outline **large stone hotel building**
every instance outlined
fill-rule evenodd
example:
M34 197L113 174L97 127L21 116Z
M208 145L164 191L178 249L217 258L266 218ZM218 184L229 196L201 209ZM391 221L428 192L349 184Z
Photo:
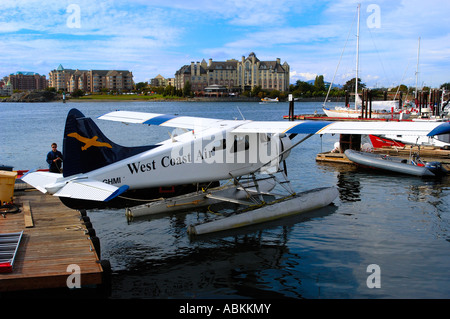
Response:
M132 72L121 70L80 70L66 69L60 64L56 70L52 70L49 74L49 86L54 87L58 90L63 90L68 92L72 92L78 89L88 92L98 92L102 89L104 89L121 92L133 90L133 77Z
M202 62L193 62L189 65L185 65L176 72L175 77L175 85L176 89L183 89L188 80L191 86L191 90L199 94L203 94L209 90L212 86L225 88L229 92L240 92L250 90L255 86L259 86L263 89L268 90L272 90L287 91L289 87L289 66L287 62L282 63L278 57L275 61L260 61L252 51L246 59L243 55L240 61L233 59L225 61L213 61L210 58L207 64L204 58Z

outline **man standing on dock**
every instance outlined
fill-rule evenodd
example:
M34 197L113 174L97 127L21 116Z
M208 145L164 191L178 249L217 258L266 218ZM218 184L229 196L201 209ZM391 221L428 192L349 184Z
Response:
M47 158L46 160L49 165L49 171L55 173L62 173L62 169L61 169L63 158L63 154L59 151L57 149L57 145L56 143L52 143L51 148L52 146L52 150L47 154Z

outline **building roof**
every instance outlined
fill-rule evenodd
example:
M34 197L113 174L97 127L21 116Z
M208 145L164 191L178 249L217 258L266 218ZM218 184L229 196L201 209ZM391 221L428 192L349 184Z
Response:
M230 61L212 61L210 65L208 66L208 70L232 70L237 68L237 60L234 60Z
M38 73L32 72L18 71L15 73L9 74L12 75L25 75L30 76L39 75Z
M259 69L265 69L274 70L274 72L280 73L280 72L282 73L286 71L281 64L280 64L276 61L260 61L260 64Z
M191 74L191 65L185 65L182 67L177 71L176 70L176 75L181 74ZM207 73L205 69L197 64L200 68L200 74L205 74ZM195 68L195 65L194 66Z

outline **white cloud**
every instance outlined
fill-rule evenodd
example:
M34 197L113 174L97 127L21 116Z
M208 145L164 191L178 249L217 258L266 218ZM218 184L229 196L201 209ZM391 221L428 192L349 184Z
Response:
M305 72L298 72L294 70L290 71L291 83L295 83L297 80L306 81L312 80L316 78L317 74L313 73Z
M175 71L192 60L199 61L210 58L221 60L240 57L254 51L259 58L267 60L278 58L289 63L293 71L290 78L306 80L313 74L324 74L329 82L335 71L348 34L349 42L335 80L346 81L345 76L354 76L355 31L348 33L355 16L357 4L352 0L323 1L267 0L228 0L219 3L206 0L183 1L148 0L116 1L56 0L39 1L35 0L1 0L0 25L3 46L8 48L8 52L0 57L0 76L24 69L46 74L60 63L69 68L89 68L108 67L132 68L138 82L160 74L173 77ZM389 84L405 79L409 79L414 72L418 37L422 36L420 77L425 82L436 85L449 81L448 76L450 65L450 35L448 29L450 3L436 0L422 1L417 0L392 2L385 0L362 0L361 10L360 69L363 81ZM367 6L375 2L380 8L381 25L379 29L367 29ZM73 3L79 5L81 13L81 28L71 28L67 26L67 7Z

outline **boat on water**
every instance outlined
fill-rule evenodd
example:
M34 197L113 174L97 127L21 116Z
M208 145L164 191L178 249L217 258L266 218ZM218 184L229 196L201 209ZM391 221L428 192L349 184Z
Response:
M374 149L375 148L392 147L403 148L406 146L405 144L398 141L386 138L380 137L382 136L369 135L369 138L371 143Z
M328 117L337 118L363 118L362 101L358 94L359 66L359 49L360 17L360 4L358 4L357 12L358 18L356 49L356 65L355 88L355 101L354 108L352 108L348 105L342 106L337 106L334 108L329 108L323 105L323 111ZM392 119L403 120L409 118L410 114L407 110L399 109L399 102L394 100L386 101L370 101L370 107L366 105L370 110L368 117L372 119ZM331 82L325 101L327 101L332 85Z
M437 147L445 149L450 149L450 134L445 134L433 136L425 136L403 135L399 135L394 134L390 135L385 135L382 137L406 144L410 144ZM441 100L439 104L434 107L438 107L438 116L432 114L432 109L427 107L421 109L420 116L411 120L414 122L449 122L450 118L448 105L450 100L445 100L445 96L449 94L444 90L442 90Z
M328 117L339 118L362 118L362 113L361 108L358 107L354 108L346 107L342 107L336 106L335 108L331 108L323 107L323 111ZM405 119L409 118L409 113L401 111L395 109L390 111L386 109L382 109L378 110L372 110L370 114L370 118L375 119ZM385 101L389 103L393 101Z
M401 144L406 144L426 146L430 146L439 148L444 149L450 149L450 134L446 134L434 136L422 136L396 135L383 135L384 138L392 140L397 142Z
M389 155L361 152L349 149L347 149L344 153L348 159L361 166L376 169L423 177L438 177L447 174L447 171L440 162L429 162L425 163L421 161L419 157L415 156L409 160L398 157L389 156Z

